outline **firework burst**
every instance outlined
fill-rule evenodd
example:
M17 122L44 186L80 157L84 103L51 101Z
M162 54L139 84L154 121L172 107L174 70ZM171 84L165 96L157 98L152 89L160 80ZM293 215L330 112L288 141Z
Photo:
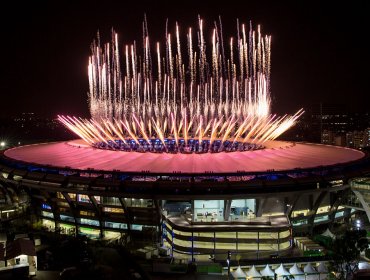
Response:
M143 24L143 41L140 49L134 41L131 45L120 46L117 33L112 31L112 41L101 46L99 34L92 44L88 67L89 83L89 103L91 116L90 120L67 116L58 116L59 120L67 127L91 145L100 148L129 151L173 152L192 153L231 151L241 151L262 148L264 142L275 139L292 126L304 111L300 110L294 115L277 116L270 113L270 60L271 36L262 36L259 25L256 32L249 24L249 32L244 24L237 24L237 37L228 39L228 44L224 44L221 20L214 24L210 48L204 37L203 20L199 17L197 30L187 29L185 45L181 40L180 26L176 23L174 35L166 31L164 47L158 42L152 47L145 18Z

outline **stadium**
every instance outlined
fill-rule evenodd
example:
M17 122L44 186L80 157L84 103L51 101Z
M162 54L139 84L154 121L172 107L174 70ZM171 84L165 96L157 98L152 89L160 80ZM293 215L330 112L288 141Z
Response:
M213 30L211 55L206 51L203 33L203 21L199 18L198 35L198 52L193 50L192 33L191 28L187 35L188 64L185 71L178 24L174 43L169 33L166 42L166 53L163 59L157 43L157 63L152 57L147 28L144 28L141 60L135 45L126 45L124 54L120 56L117 34L113 33L111 42L100 47L100 38L92 44L92 55L89 60L89 92L90 120L67 116L58 116L60 122L77 135L81 139L51 143L44 143L7 149L1 156L0 179L2 192L16 202L18 193L25 191L31 198L44 229L72 235L85 235L90 238L109 239L145 240L168 248L171 254L178 253L190 256L244 253L257 258L272 254L285 255L290 253L293 245L292 236L313 231L314 227L350 217L354 211L343 203L343 199L350 190L349 181L353 178L367 175L369 171L369 158L363 152L347 148L307 143L298 143L275 140L285 131L295 124L303 111L280 117L270 113L270 37L250 28L249 36L244 25L239 25L236 43L231 39L227 57L224 50L221 23Z
M193 154L194 158L181 154L124 153L106 150L100 150L77 141L40 144L9 149L2 155L1 182L3 189L13 197L23 188L30 196L46 230L58 230L65 234L81 234L93 238L115 238L123 236L148 240L169 245L172 250L186 254L215 254L228 252L243 252L258 256L276 253L280 254L288 253L292 245L292 234L310 231L315 225L328 224L351 215L351 209L343 207L342 200L349 188L348 180L365 175L369 170L368 158L360 151L330 146L275 141L272 147L246 153Z

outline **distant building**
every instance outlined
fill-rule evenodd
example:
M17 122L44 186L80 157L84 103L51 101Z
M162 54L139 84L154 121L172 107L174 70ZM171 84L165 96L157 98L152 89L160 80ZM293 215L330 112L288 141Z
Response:
M346 105L340 104L333 104L321 103L306 109L306 113L289 133L284 140L314 142L329 145L343 146L360 149L370 146L370 120L369 113L350 113Z
M321 134L321 143L323 144L332 145L334 141L334 132L330 130L323 130Z
M364 135L363 146L366 147L370 147L370 128L368 128L364 130Z
M349 129L349 116L347 106L340 104L330 104L320 103L318 112L313 111L313 118L319 121L321 134L321 143L330 145L335 144L335 138L344 135Z
M341 134L343 135L336 135L334 138L334 140L333 145L340 146L346 146L346 139L345 135Z
M346 145L342 142L346 132L351 130L353 123L359 124L356 120L358 116L353 117L348 111L347 106L340 104L329 104L322 103L314 105L310 108L305 108L305 114L301 117L296 126L281 137L285 140L296 141L303 141L327 144L332 144L336 141L341 143L344 147ZM341 135L341 138L336 139L334 138Z
M346 133L346 146L352 148L361 149L367 147L369 147L370 143L369 138L370 140L370 128L368 128L364 130L360 130L350 131Z

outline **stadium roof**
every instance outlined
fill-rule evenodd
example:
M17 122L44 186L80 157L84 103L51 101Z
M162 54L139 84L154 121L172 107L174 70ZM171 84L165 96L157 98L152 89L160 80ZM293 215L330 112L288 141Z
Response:
M105 150L89 147L81 139L68 142L62 142L39 144L17 147L5 151L5 156L12 159L23 162L62 168L68 167L73 169L133 172L166 173L228 173L277 171L312 168L350 162L362 159L366 155L360 151L347 148L317 144L295 143L276 141L266 143L266 149L242 152L191 154L146 153Z

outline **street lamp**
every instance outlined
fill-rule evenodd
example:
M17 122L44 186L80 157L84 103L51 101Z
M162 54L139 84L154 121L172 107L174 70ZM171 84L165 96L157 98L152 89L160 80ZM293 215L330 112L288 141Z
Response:
M361 228L361 220L357 219L359 220L356 220L356 228L359 229Z

